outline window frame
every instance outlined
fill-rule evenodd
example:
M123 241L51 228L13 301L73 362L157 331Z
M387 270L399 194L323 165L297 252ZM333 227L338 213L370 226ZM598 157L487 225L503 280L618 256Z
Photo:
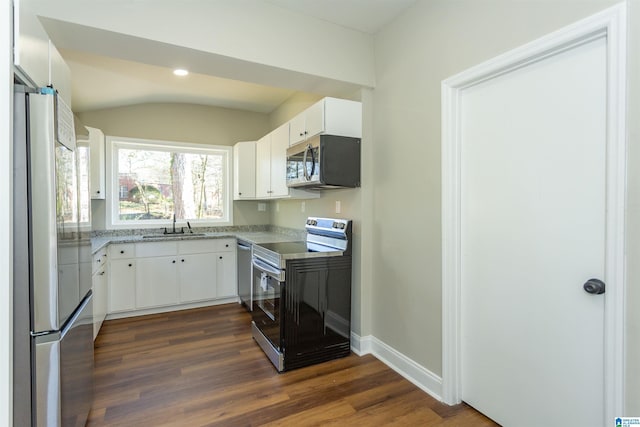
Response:
M105 225L107 229L128 229L161 228L173 225L172 220L168 219L130 220L119 220L119 196L118 157L117 153L119 148L171 152L179 151L183 153L194 154L222 155L223 181L223 208L224 216L220 219L188 219L178 220L177 227L186 227L186 221L195 226L233 226L233 205L232 182L232 147L209 144L190 143L174 141L157 140L109 136L105 137L106 148L106 196L105 200L106 208Z

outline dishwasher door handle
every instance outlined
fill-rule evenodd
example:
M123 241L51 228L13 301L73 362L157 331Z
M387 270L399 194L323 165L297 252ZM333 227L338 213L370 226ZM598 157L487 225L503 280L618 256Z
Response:
M254 258L252 261L253 267L264 273L272 277L281 283L283 280L283 271L277 269L259 260Z
M237 247L240 250L246 251L250 251L251 250L251 246L247 246L242 244L240 244L238 242Z

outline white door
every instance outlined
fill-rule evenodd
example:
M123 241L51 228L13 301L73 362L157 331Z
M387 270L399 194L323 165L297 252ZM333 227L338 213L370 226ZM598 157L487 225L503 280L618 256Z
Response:
M579 425L586 426L603 426L604 386L604 295L587 294L582 285L590 279L604 279L605 254L606 152L606 38L602 37L489 80L462 92L461 105L461 340L462 399L502 425L523 427Z

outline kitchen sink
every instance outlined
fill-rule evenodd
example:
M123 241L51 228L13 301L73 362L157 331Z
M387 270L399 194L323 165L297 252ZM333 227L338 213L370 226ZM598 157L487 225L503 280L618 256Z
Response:
M142 238L145 239L158 239L177 238L192 237L205 236L205 233L179 233L175 234L161 234L143 235Z

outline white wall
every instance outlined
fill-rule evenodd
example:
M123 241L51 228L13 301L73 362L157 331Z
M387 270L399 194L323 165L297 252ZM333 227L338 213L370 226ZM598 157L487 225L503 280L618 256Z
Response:
M93 51L102 50L115 56L127 54L113 49L105 39L116 40L116 34L134 36L128 40L127 50L135 51L147 61L164 61L148 49L137 50L139 46L145 45L150 41L159 41L167 46L155 45L160 50L172 45L191 49L173 53L194 59L194 66L203 67L195 71L205 73L207 59L198 53L209 53L208 61L217 65L219 75L267 84L270 78L279 79L275 74L288 75L289 79L280 80L280 84L270 83L278 86L297 85L303 80L314 85L314 79L306 80L305 75L368 86L374 85L372 36L318 19L308 17L260 0L221 1L194 0L187 2L177 2L173 0L154 0L152 12L148 3L123 0L88 2L81 0L24 0L43 16L108 31L112 34L76 27L69 33L54 23L44 24L48 31L58 26L54 39L59 36L66 39L62 46L82 50L83 43L90 37ZM234 76L226 75L230 70ZM81 33L86 36L77 37Z
M442 364L441 357L442 348L441 257L440 82L447 77L614 4L615 0L559 0L555 1L513 0L421 0L375 36L376 79L377 83L374 95L375 175L373 204L375 241L373 259L372 334L437 375L441 375Z
M79 118L85 125L101 129L106 135L124 137L232 146L235 142L256 140L270 131L269 116L265 114L202 105L161 103L159 104L145 104L105 109L79 113ZM268 224L270 220L269 212L260 212L257 208L257 202L250 201L233 202L234 225L245 225ZM94 230L105 229L106 202L98 200L92 200L92 225Z
M0 117L4 118L0 122L0 157L0 207L0 235L4 236L0 241L0 416L0 426L8 426L12 424L12 354L13 350L12 337L13 333L12 326L13 309L12 280L12 199L11 193L12 187L12 127L13 123L12 112L13 103L12 40L12 1L1 1L0 7Z

